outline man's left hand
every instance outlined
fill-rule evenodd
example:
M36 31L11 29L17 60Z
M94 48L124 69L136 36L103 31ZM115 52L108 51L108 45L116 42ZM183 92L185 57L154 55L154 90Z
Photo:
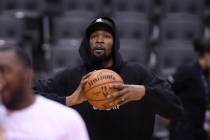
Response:
M141 85L137 85L121 84L113 84L115 85L111 85L110 88L118 89L118 91L110 94L107 98L114 98L114 99L111 103L110 101L110 106L113 106L122 105L128 102L133 101L137 101L142 99L145 95L145 86Z

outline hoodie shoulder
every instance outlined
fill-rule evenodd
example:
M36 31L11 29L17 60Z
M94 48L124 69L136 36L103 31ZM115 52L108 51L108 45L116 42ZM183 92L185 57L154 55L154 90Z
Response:
M172 76L177 77L191 77L192 74L193 76L196 68L198 68L194 65L196 64L188 64L186 65L182 65L178 67L174 75Z
M140 79L140 81L153 77L153 72L144 66L140 64L131 62L124 62L124 63L120 70L123 74L128 76L129 77L133 77L135 79Z
M145 71L149 71L149 69L145 66L141 64L132 62L124 62L124 68L125 68L131 71L135 71L140 72L141 70L141 72Z

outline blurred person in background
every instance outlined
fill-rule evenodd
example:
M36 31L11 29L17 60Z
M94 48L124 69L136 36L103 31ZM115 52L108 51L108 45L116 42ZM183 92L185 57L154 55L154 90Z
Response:
M66 107L58 103L48 99L39 95L33 95L32 84L33 73L32 66L29 56L21 49L19 44L13 45L9 44L5 44L0 46L0 97L2 105L5 107L5 111L1 111L0 118L1 116L0 127L0 138L8 140L89 140L86 128L83 120L75 110Z
M107 17L102 17L96 19L88 26L79 50L80 55L83 61L83 65L72 68L67 68L57 73L50 78L45 80L41 80L36 83L34 89L43 95L49 98L77 109L84 119L88 128L91 140L150 140L152 136L155 118L155 114L159 114L167 118L172 119L178 116L182 113L182 107L178 98L174 95L169 83L158 77L148 69L139 64L128 63L124 61L119 53L120 45L117 30L114 21ZM123 79L125 84L112 85L112 88L118 88L120 91L110 95L115 99L109 103L117 106L122 105L120 109L107 111L98 110L94 110L92 106L86 102L87 100L84 95L82 87L89 76L83 76L92 71L103 68L110 69L118 73Z
M184 115L176 120L171 122L170 131L170 139L173 140L207 140L207 134L204 129L205 113L207 109L207 105L209 104L209 82L210 60L210 40L206 39L202 39L200 40L195 40L193 44L195 52L198 54L198 58L193 64L181 66L177 71L171 78L172 83L172 87L175 93L181 100L183 104L184 108Z

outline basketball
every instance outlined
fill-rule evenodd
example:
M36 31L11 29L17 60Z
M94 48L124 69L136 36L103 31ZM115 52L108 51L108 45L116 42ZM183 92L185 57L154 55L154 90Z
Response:
M108 99L107 97L109 94L117 91L117 89L114 89L110 88L111 83L112 84L123 83L123 81L121 77L115 72L111 70L106 69L102 69L94 72L88 78L88 80L84 86L84 91L85 95L88 100L89 103L98 109L103 110L112 108L109 104L113 99L114 98L110 98Z

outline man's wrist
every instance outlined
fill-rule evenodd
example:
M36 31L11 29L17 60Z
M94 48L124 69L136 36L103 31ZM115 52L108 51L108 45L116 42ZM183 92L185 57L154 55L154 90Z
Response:
M139 96L140 94L139 98L140 100L144 98L146 93L146 87L143 85L139 85L140 89L140 93Z

